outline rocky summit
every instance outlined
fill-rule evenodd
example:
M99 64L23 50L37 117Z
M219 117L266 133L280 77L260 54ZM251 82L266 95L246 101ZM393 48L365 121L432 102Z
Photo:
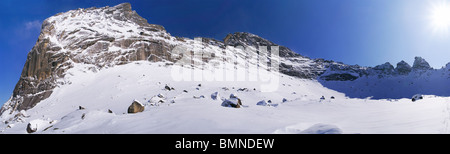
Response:
M401 75L405 75L410 73L412 69L410 65L404 61L402 60L401 62L397 63L396 72Z
M174 38L169 35L162 26L158 25L150 24L143 18L134 11L132 11L130 3L125 3L112 7L92 8L73 10L64 13L60 13L47 19L43 22L40 35L35 45L29 53L19 81L15 87L11 100L0 110L3 111L7 108L14 108L14 110L25 110L31 108L40 101L50 96L54 88L59 84L65 84L64 81L57 81L64 76L67 70L73 67L73 63L80 63L95 64L96 69L116 65L125 64L131 61L146 60L153 61L172 60L169 51L174 47L170 40Z
M413 64L412 69L417 70L428 70L432 69L427 61L421 57L415 57L415 60Z

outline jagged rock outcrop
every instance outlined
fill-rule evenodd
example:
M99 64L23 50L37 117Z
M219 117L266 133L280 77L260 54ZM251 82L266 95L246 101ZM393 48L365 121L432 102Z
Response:
M432 69L427 61L421 57L415 57L415 60L412 67L412 70L428 70Z
M288 48L283 46L280 46L274 43L259 36L250 33L242 32L237 32L233 34L228 34L223 40L225 45L232 46L243 46L244 48L248 46L251 46L257 49L258 49L259 46L268 46L267 50L270 52L271 49L270 46L279 46L279 55L282 57L297 57L301 56L301 55L292 51Z
M373 69L380 72L380 73L385 74L393 74L395 73L395 69L393 65L392 65L388 62L385 63L380 65L375 66Z
M322 59L318 59L314 60L294 52L287 47L281 46L261 37L254 34L243 32L237 32L232 34L228 34L223 40L224 45L236 47L240 46L249 51L256 50L257 53L260 54L261 50L266 50L270 55L273 46L278 46L280 59L279 66L279 71L284 74L301 78L308 79L315 79L324 72L326 68L323 66L328 65L328 61ZM259 49L259 47L266 47L266 49ZM252 47L252 50L247 48Z
M404 61L402 60L401 62L397 63L397 68L396 66L395 70L399 75L406 75L410 73L412 69L410 65Z

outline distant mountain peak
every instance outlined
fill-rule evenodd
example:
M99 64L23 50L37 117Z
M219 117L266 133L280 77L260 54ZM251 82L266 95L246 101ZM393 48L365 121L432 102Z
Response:
M395 69L398 74L403 75L409 74L411 71L412 70L410 65L406 62L402 60L402 62L401 60L398 64L397 62L397 67Z
M395 72L394 66L388 62L385 63L380 65L375 66L373 69L381 71L384 73L391 74Z
M427 70L432 69L429 64L424 58L418 56L414 58L416 59L415 60L412 67L413 70Z

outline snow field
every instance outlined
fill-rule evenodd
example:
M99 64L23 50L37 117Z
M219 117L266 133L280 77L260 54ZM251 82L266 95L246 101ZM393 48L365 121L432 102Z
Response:
M20 116L20 120L7 120L14 117L19 111L9 115L5 114L1 118L3 122L0 126L0 133L26 133L27 123L37 124L37 133L238 133L340 133L448 133L448 129L450 117L450 98L425 95L423 100L419 100L413 103L410 99L377 100L348 98L344 94L326 88L316 81L299 79L284 75L280 75L279 89L275 92L267 93L259 91L259 82L238 82L174 81L171 77L170 70L171 66L167 66L163 63L155 63L141 61L100 70L98 72L86 71L91 65L77 64L69 72L63 80L70 81L71 84L60 85L48 99L44 100L28 111L20 112L25 116ZM232 94L236 95L245 107L233 108L221 106L223 99L228 98ZM136 99L146 106L144 112L133 114L127 114L127 107ZM148 101L159 94L163 95L164 103L158 103L151 105ZM270 100L279 106L261 106L256 104L262 100L266 101ZM211 95L217 92L220 99L212 100ZM175 90L165 90L166 85ZM325 96L325 100L320 101L321 96ZM337 99L329 99L332 95ZM79 109L80 105L86 109ZM287 99L283 104L282 99Z

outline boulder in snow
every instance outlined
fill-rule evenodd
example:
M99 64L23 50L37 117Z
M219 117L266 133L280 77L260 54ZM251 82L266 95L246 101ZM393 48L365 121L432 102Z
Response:
M243 91L247 92L250 91L246 88L240 88L236 91Z
M148 101L150 103L145 105L157 106L158 104L165 103L165 99L166 99L164 95L163 94L159 94L154 96Z
M211 99L215 100L219 100L220 98L220 97L218 92L215 92L211 94Z
M225 99L222 103L221 105L225 107L240 108L242 106L242 102L241 101L236 95L232 94L231 94L229 99Z
M27 125L26 131L28 132L26 133L33 133L39 130L39 129L43 130L41 129L48 127L48 125L49 125L55 121L51 121L40 119L34 119L36 120L31 120Z
M264 100L257 102L256 106L257 105L262 106L266 106L269 104Z
M169 91L174 90L176 90L174 88L169 86L166 84L165 86L165 90Z
M132 104L128 107L128 113L134 113L143 112L145 108L144 107L139 101L135 100L134 100Z
M205 95L202 95L198 96L193 96L194 99L206 98L203 96Z
M264 100L261 101L260 101L255 105L264 106L268 106L277 107L278 105L279 104L275 104L271 102L273 101L269 100L267 102Z
M325 100L325 97L323 96L319 99L321 100Z
M155 95L159 98L164 98L166 97L162 94Z
M30 122L30 124L29 122L26 129L27 133L33 133L37 131L37 125L35 125Z
M423 99L423 96L421 94L417 94L412 97L412 102L414 102L418 100Z

